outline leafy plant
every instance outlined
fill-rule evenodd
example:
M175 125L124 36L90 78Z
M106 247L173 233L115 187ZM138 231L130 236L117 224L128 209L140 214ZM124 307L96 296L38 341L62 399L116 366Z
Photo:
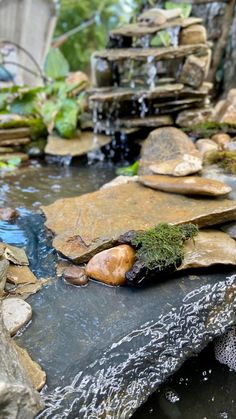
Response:
M183 246L185 241L197 235L198 231L198 226L191 224L185 224L178 226L174 226L169 224L161 223L155 227L146 231L141 232L137 232L131 240L132 245L137 248L137 257L149 270L156 269L163 271L170 267L174 267L175 268L180 265L184 255Z
M68 62L62 53L58 48L51 48L47 54L44 66L44 71L46 76L51 79L55 80L63 78L67 76L69 72L69 64Z
M178 4L175 2L167 1L165 4L165 9L168 10L179 8L181 8L182 12L181 13L181 17L183 18L187 18L189 17L191 13L192 7L190 4L186 3L178 3Z
M163 30L163 31L158 32L158 34L152 38L150 45L154 47L163 46L167 47L171 45L171 39L170 35L168 31Z
M129 176L133 176L137 175L139 167L139 161L136 161L136 162L129 166L119 168L116 170L116 174L119 175Z

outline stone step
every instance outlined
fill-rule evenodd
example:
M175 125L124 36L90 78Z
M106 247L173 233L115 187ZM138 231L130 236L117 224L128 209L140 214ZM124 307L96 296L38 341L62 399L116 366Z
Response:
M202 18L197 18L192 17L184 19L181 18L173 19L161 25L155 25L143 26L137 23L129 24L120 27L115 29L110 32L110 37L118 36L131 37L141 37L147 35L152 35L162 30L175 27L185 28L192 25L202 23Z
M30 128L26 127L24 128L18 128L4 129L0 129L0 143L2 140L15 139L29 137L30 135Z
M131 48L109 49L102 50L94 53L94 58L98 58L103 59L114 62L118 61L122 61L128 59L140 61L144 61L151 57L156 60L170 60L178 58L185 58L187 55L196 54L199 56L203 56L207 54L209 47L207 44L196 44L194 45L182 45L177 47L147 48Z
M163 115L159 116L149 116L142 118L120 118L119 121L119 128L132 128L147 127L151 127L155 128L165 126L173 125L174 121L170 115ZM101 120L99 124L100 129L105 132L106 131L106 127L107 125L105 120Z

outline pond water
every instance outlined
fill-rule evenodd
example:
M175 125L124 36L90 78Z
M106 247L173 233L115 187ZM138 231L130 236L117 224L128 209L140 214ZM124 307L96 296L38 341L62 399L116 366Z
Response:
M89 360L91 372L98 352L106 345L112 344L114 336L131 331L136 319L132 319L132 301L134 297L140 302L140 318L146 314L141 305L144 301L152 307L155 302L151 300L148 292L125 288L117 290L91 281L87 287L75 288L56 278L56 271L57 256L51 245L50 233L45 232L42 215L39 210L40 205L46 205L59 198L78 195L95 190L115 176L115 169L112 165L99 163L91 166L81 165L75 167L41 166L37 163L34 165L6 178L0 179L0 204L18 208L20 216L15 222L0 222L0 240L15 245L25 247L30 261L30 267L39 278L50 278L49 284L36 294L28 299L33 309L33 320L17 337L21 344L26 347L34 359L40 363L47 373L47 385L42 392L47 404L47 410L39 417L46 418L81 418L80 414L76 415L73 406L75 402L72 389L74 384L67 379L73 380L75 376L75 367L79 372ZM210 346L198 356L187 361L178 372L149 399L134 415L133 419L158 418L206 419L223 418L232 419L236 417L234 406L236 387L236 375L214 360L212 348ZM114 330L116 312L122 313L122 323ZM54 408L63 400L64 406L62 410ZM90 403L89 397L86 393L83 397L86 403ZM113 314L111 308L116 300L117 304ZM131 315L125 316L129 310ZM119 299L115 299L119 292Z

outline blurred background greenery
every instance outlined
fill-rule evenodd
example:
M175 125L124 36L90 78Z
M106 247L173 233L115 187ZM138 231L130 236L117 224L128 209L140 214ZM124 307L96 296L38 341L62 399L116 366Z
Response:
M68 61L70 66L71 71L83 70L88 72L90 57L92 52L105 47L108 33L108 31L122 23L129 22L130 20L142 6L143 0L61 0L60 2L58 22L54 36L54 45L58 45L61 51ZM69 32L69 36L65 40L61 36ZM71 36L70 31L73 31Z

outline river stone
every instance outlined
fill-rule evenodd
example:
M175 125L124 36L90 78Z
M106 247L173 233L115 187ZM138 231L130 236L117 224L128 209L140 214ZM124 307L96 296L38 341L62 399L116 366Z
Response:
M144 142L142 147L141 158L140 163L139 174L150 174L149 165L177 159L184 154L191 154L196 152L196 148L191 140L185 133L178 129L174 127L164 127L152 131Z
M88 278L86 275L85 270L83 267L73 266L68 266L70 267L66 267L63 272L64 279L68 282L73 285L82 286L86 285L88 282Z
M115 286L124 285L126 281L125 280L125 275L132 267L134 263L135 257L135 251L130 245L123 244L107 250L105 250L97 254L91 259L87 265L86 270L86 274L90 277L106 284Z
M190 174L194 174L200 172L202 168L202 159L196 152L194 153L184 154L178 158L174 159L175 160L170 160L153 164L152 163L149 167L152 173L167 175L177 176L186 176Z
M29 268L28 266L24 266L16 265L11 264L8 269L7 274L7 281L12 283L16 285L23 284L34 284L38 281L36 277L33 273Z
M46 382L46 375L45 371L43 371L39 364L32 360L26 349L21 348L16 342L12 341L14 347L18 355L20 362L24 369L27 375L27 376L35 389L39 391L42 389Z
M232 188L224 183L216 180L204 178L203 177L191 176L175 178L170 176L156 175L151 176L139 176L139 182L144 185L154 189L161 190L161 191L187 195L199 195L218 196L225 195L231 192Z
M183 28L180 33L180 42L179 40L180 45L189 45L193 44L206 43L207 41L207 35L205 27L203 25L199 25L195 24L197 25L192 25L186 28Z
M181 265L177 270L181 270L191 268L200 268L207 267L218 264L229 265L236 265L236 241L227 234L221 231L213 230L208 230L204 231L200 231L198 235L192 240L188 240L184 245L184 259Z
M0 260L0 292L2 292L4 290L6 282L7 275L7 271L9 266L9 262L7 260L3 259L4 260Z
M97 149L105 145L109 144L112 140L110 136L100 135L94 135L92 131L85 131L83 132L78 132L75 138L69 139L63 139L59 136L51 135L48 137L48 141L45 149L45 153L50 155L67 156L72 156L72 157L85 155L89 152Z
M29 265L29 262L26 254L24 250L24 249L13 246L6 244L5 247L4 253L4 257L11 262L17 265L23 265L21 266Z
M211 140L215 142L221 150L224 150L227 145L228 145L231 140L231 138L228 134L224 133L220 133L213 135L211 138Z
M194 198L157 191L145 187L136 182L130 183L90 193L77 197L60 199L48 206L43 206L42 208L47 220L46 225L56 236L53 242L54 247L62 254L75 262L80 263L88 261L93 255L116 244L119 236L131 230L144 230L152 227L161 222L177 224L188 222L195 222L202 227L236 220L236 202L232 200L218 200Z
M31 319L32 315L32 311L31 307L28 303L23 300L19 298L9 298L2 301L3 320L6 328L12 336Z
M196 147L203 156L207 153L210 152L218 151L219 149L219 147L217 143L210 139L200 139L196 141L195 145Z
M33 419L37 414L42 409L44 405L40 398L39 394L35 391L30 382L23 367L20 362L13 341L4 326L2 319L2 310L0 305L0 366L1 364L0 373L0 417L3 419L11 419L15 418L20 419Z

